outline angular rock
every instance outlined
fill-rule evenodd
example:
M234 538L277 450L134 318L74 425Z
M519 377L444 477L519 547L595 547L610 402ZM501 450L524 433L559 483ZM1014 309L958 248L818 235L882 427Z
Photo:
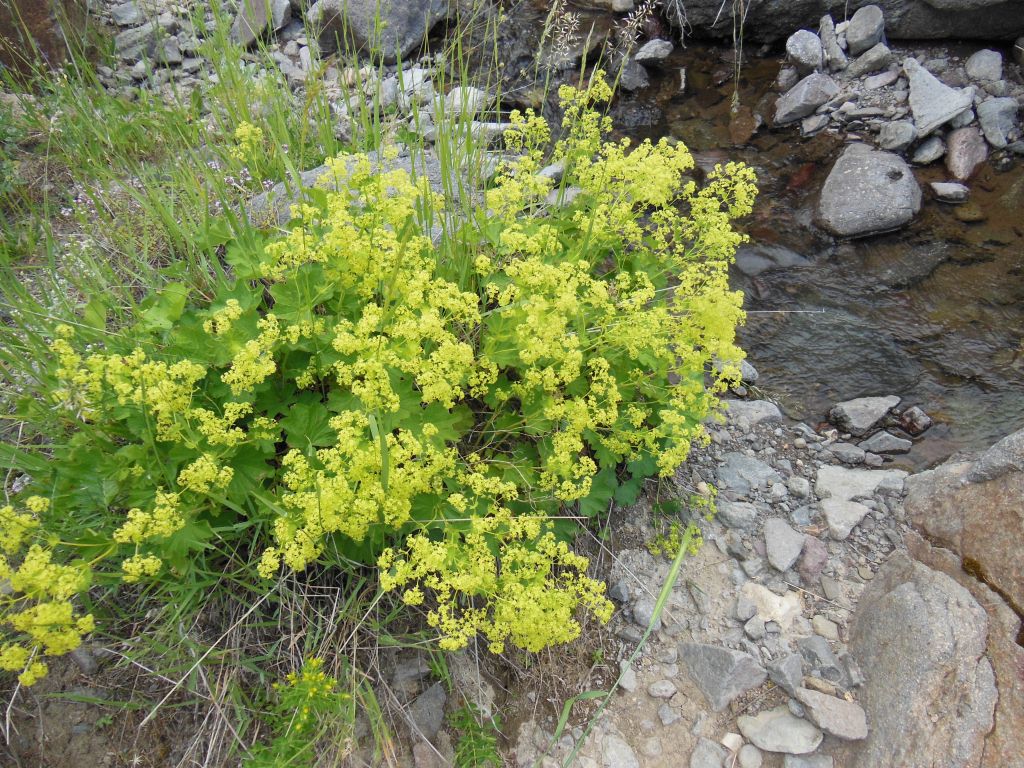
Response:
M988 99L980 104L977 109L977 113L980 125L986 139L993 147L1002 148L1020 136L1020 127L1018 119L1018 104L1016 98L1006 97Z
M409 707L409 714L419 733L429 741L433 740L439 732L444 720L444 707L447 700L447 696L443 682L437 682L425 690Z
M762 684L767 678L767 672L749 654L717 646L688 642L679 644L679 656L689 675L708 700L715 711L722 711L734 699L749 690Z
M117 26L126 27L137 25L142 23L145 19L144 12L136 2L131 1L118 4L110 7L110 12L112 19Z
M633 58L629 58L622 68L619 77L619 86L627 92L633 92L647 88L651 84L647 70Z
M903 69L908 79L910 87L910 106L919 135L925 136L954 118L972 106L972 98L969 92L958 91L945 85L926 70L914 58L906 58L903 63Z
M795 717L786 706L780 706L753 717L745 715L738 718L737 724L742 734L757 747L766 751L793 754L807 754L813 752L820 744L824 735L816 726L805 720Z
M784 572L791 568L799 557L804 545L804 535L796 531L780 518L769 518L764 525L764 532L767 557L770 563L776 570Z
M847 741L861 740L867 737L868 730L865 712L858 704L811 690L800 689L795 692L795 697L804 707L809 719L827 733Z
M781 596L753 581L747 581L740 590L740 595L755 606L756 615L766 622L772 621L779 625L783 632L788 632L796 618L802 614L803 604L798 592L790 591Z
M792 696L802 687L804 662L801 654L791 653L773 662L768 665L768 672L771 680Z
M882 9L876 5L868 5L856 11L850 20L845 30L848 49L851 55L855 56L869 49L881 41L884 31L884 19Z
M812 667L816 671L826 680L836 684L843 681L846 674L839 660L832 651L828 641L817 634L798 640L797 644L802 655Z
M814 33L808 30L798 30L787 39L786 46L786 51L788 59L797 69L800 74L807 74L822 69L824 52L821 39Z
M897 152L901 152L911 145L917 137L917 130L912 121L908 120L899 120L884 124L878 135L878 146L882 149Z
M775 124L780 125L786 124L807 116L839 93L839 87L830 76L820 73L813 73L804 78L779 98L776 103Z
M1024 472L1024 430L1019 430L1000 440L988 449L980 456L971 469L968 480L975 483L998 479L1011 472Z
M912 156L912 163L920 165L926 165L942 157L946 152L945 144L941 137L937 136L931 136L919 145L915 150Z
M238 13L233 23L230 35L233 42L244 47L249 47L269 29L278 30L282 29L291 19L291 9L290 0L241 0Z
M874 768L878 766L948 768L979 765L986 735L992 728L997 695L992 668L985 654L988 620L985 612L968 591L948 576L896 553L863 591L851 627L850 651L868 676L860 697L872 728L866 740L850 750L850 768Z
M967 201L969 196L969 188L962 184L953 182L932 182L930 186L937 200L949 203L962 203Z
M860 237L896 229L909 222L920 209L922 194L909 166L897 155L875 150L863 144L852 144L838 158L825 182L818 204L816 218L818 224L831 233L840 237Z
M819 578L827 563L829 555L828 550L824 543L814 536L806 535L804 543L804 547L797 566L798 572L805 583L812 584Z
M969 78L976 81L997 81L1002 78L1003 64L1002 56L999 52L989 49L982 49L970 56L965 64L965 70Z
M839 45L832 17L827 14L821 18L819 25L819 35L824 53L826 66L832 71L842 71L848 66L848 59Z
M954 130L947 136L947 151L945 159L947 169L957 180L966 181L971 177L979 165L985 162L988 156L988 147L979 129L973 126Z
M700 737L696 746L691 754L689 762L689 768L722 768L725 764L728 754L724 748L710 739Z
M856 526L860 523L870 510L864 505L856 502L827 499L821 502L821 509L828 525L831 538L838 540L845 540Z
M654 39L647 42L639 48L634 57L637 62L646 66L652 65L657 66L663 63L666 58L671 54L674 49L674 45L671 41L662 39Z
M723 457L724 461L718 469L718 477L720 485L723 489L732 491L742 496L746 496L753 490L759 488L766 488L769 482L781 482L781 477L777 471L761 460L736 452L730 452Z
M833 466L823 466L818 469L815 487L816 494L822 499L831 499L837 501L850 501L860 498L869 498L877 492L898 492L902 490L907 473L900 470L855 469Z
M831 408L829 415L830 421L841 429L855 436L862 436L868 433L898 405L901 399L896 395L880 397L864 397L838 403Z
M745 502L733 502L726 500L721 500L716 504L717 516L727 527L737 529L752 529L758 515L758 509L753 504Z
M904 411L899 418L900 427L906 432L912 436L917 436L921 434L931 427L932 423L932 419L918 406L912 406Z
M343 42L348 34L352 39L358 51L379 50L386 64L394 64L400 57L403 61L418 48L429 31L449 13L450 0L317 0L306 13L307 25L320 31L318 39L322 55L335 52L339 49L339 40Z
M888 66L893 62L894 58L889 48L883 43L878 43L855 59L848 67L847 73L852 76L857 77L880 70Z
M868 439L859 443L859 446L866 451L877 454L903 454L909 452L914 444L910 441L896 436L886 431L880 431Z

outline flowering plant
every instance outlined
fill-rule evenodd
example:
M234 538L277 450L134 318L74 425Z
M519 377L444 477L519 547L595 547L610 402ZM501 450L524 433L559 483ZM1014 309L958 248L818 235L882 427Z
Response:
M289 233L260 242L228 244L210 290L170 284L144 304L135 327L116 337L62 327L53 342L52 401L67 416L71 437L37 480L37 519L88 540L94 559L63 580L57 601L88 587L90 567L115 583L186 577L196 563L230 548L249 548L264 580L317 563L376 565L383 590L399 590L406 605L423 605L444 649L460 648L479 633L497 653L509 642L531 651L578 637L580 607L607 621L613 607L568 542L581 523L616 499L629 501L646 477L671 475L686 457L742 355L733 343L742 297L728 288L727 267L741 238L730 222L750 211L755 191L751 169L733 163L715 169L700 188L688 175L694 162L682 144L606 142L611 123L594 108L611 94L600 72L585 89L563 88L564 132L548 158L549 126L537 115L515 113L505 143L518 154L502 166L485 201L453 231L434 232L429 212L443 210L443 199L405 171L374 173L366 157L339 157L331 164L327 185L296 207ZM34 635L28 610L1 617L22 635L2 652L5 668L74 646ZM37 523L12 510L0 517L7 540ZM547 158L565 167L560 185L538 170ZM88 632L90 621L63 612L60 626ZM20 568L49 557L29 549Z

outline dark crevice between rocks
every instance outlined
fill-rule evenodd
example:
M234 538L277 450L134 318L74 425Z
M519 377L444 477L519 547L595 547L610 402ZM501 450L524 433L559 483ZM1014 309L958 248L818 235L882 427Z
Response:
M971 558L963 557L961 561L963 570L968 574L982 583L995 593L999 595L1010 609L1014 612L1021 622L1015 641L1019 646L1024 647L1024 609L1015 602L1007 592L994 584L987 577L979 562Z

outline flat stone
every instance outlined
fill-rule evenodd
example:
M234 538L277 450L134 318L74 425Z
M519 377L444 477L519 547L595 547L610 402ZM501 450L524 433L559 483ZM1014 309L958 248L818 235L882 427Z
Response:
M867 506L856 502L830 499L821 501L821 509L828 525L831 538L838 540L845 540L849 535L854 527L860 523L870 510Z
M797 532L783 520L779 518L769 518L764 525L764 532L767 557L770 563L776 570L784 572L791 568L799 557L804 545L804 534Z
M661 627L661 620L660 615L655 619L656 605L656 600L647 594L643 594L636 599L632 607L632 612L634 623L645 630L649 625L656 633Z
M864 144L851 144L837 160L824 183L816 211L816 222L827 231L839 237L860 237L896 229L908 223L921 208L921 191L909 166L898 155L876 150Z
M811 623L813 631L827 640L834 641L839 641L839 634L838 625L832 621L819 614L814 616Z
M919 145L915 150L912 156L912 163L919 165L927 165L942 157L945 153L946 149L945 144L942 138L938 136L931 136Z
M859 77L886 68L894 61L894 57L890 49L883 43L878 43L852 61L845 72L854 77Z
M866 434L873 428L895 408L901 400L897 395L878 397L863 397L838 403L831 408L829 415L830 421L841 429L850 433L855 436L862 436Z
M801 756L787 755L784 757L783 768L834 768L834 762L832 756L822 755L813 755Z
M802 686L804 661L802 655L795 653L791 653L767 665L770 679L778 685L791 696L795 695L796 690Z
M962 184L954 182L932 182L930 186L936 199L948 203L959 203L966 202L969 196L969 188Z
M1006 97L988 99L980 104L977 109L977 114L982 131L987 141L995 148L1003 148L1020 136L1020 130L1018 118L1018 104L1016 98Z
M976 81L997 81L1002 78L1003 68L1002 56L999 52L989 49L982 49L970 56L965 64L965 70L968 77Z
M830 118L828 114L818 114L806 117L801 122L801 135L806 136L810 136L827 127L830 122Z
M871 437L859 443L859 446L866 451L877 454L904 454L910 451L913 446L911 441L896 436L886 431L879 431Z
M744 496L749 494L753 489L766 488L769 482L781 482L781 477L777 471L761 460L736 452L730 452L723 457L724 461L718 468L718 478L721 489L729 490Z
M619 736L612 734L606 734L602 740L602 765L606 768L640 768L640 763L632 747Z
M724 400L726 416L728 423L736 426L742 430L747 431L757 425L765 423L774 423L782 421L782 413L775 404L765 400Z
M978 128L971 126L954 130L947 136L947 151L945 159L947 170L958 180L965 181L971 177L977 168L987 160L988 154L988 148L986 142Z
M884 124L878 135L878 146L883 150L901 152L917 139L917 130L913 122L909 120L899 120Z
M674 49L674 45L671 41L662 39L654 39L647 42L639 48L634 57L637 62L643 65L659 65L671 54Z
M760 685L767 679L767 673L754 658L748 654L718 646L683 641L679 646L679 656L689 675L708 700L714 710L721 711L733 700L747 691Z
M839 93L839 87L830 76L820 73L813 73L804 78L779 98L776 103L775 124L780 125L786 124L807 116Z
M794 696L804 707L809 719L827 733L843 740L852 741L865 739L868 733L866 717L863 709L856 703L807 689L799 689Z
M808 721L795 717L785 705L751 716L744 715L738 718L737 724L742 734L757 747L766 751L793 754L805 754L813 752L820 745L823 738L823 732Z
M726 500L721 500L716 503L717 517L725 525L730 528L744 530L752 528L758 516L758 510L755 505L747 502L733 502Z
M894 84L899 77L899 72L892 70L865 78L863 85L865 90L876 90Z
M795 496L799 498L806 498L810 493L810 482L805 478L798 475L792 475L787 481L787 486L790 492Z
M669 699L676 694L677 690L676 686L669 680L659 680L648 686L648 693L652 698L663 699Z
M689 762L689 768L723 768L728 755L724 748L710 739L700 737L696 746L691 754Z
M849 53L855 56L868 49L880 42L884 33L884 18L882 9L877 5L869 5L857 10L851 18L845 30L846 39Z
M910 106L919 135L925 136L954 118L972 106L973 101L970 93L956 90L947 86L922 67L915 59L907 57L902 64L910 85Z
M824 53L821 39L814 33L808 30L798 30L787 39L786 46L786 52L789 60L802 75L822 69L824 61Z
M864 463L866 454L865 450L857 446L844 442L840 442L829 446L829 451L842 463L848 465L858 465Z
M110 7L111 18L117 26L127 27L136 25L142 23L145 19L145 15L136 2L126 2Z

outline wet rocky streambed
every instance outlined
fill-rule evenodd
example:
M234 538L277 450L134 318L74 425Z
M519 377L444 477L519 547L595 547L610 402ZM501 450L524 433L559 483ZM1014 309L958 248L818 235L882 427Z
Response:
M787 415L814 425L824 420L831 404L854 397L895 394L929 412L936 424L901 462L908 469L924 469L960 450L979 450L1024 424L1024 162L1017 158L982 166L969 183L974 221L961 221L956 207L924 196L920 213L902 231L840 242L813 225L815 200L843 144L842 137L824 132L805 139L796 127L762 128L743 147L736 147L730 129L733 66L731 50L694 45L675 51L647 90L625 97L618 106L618 124L633 124L628 133L638 137L670 136L684 141L705 168L728 159L743 160L757 169L760 192L754 215L745 225L752 241L738 252L733 285L744 291L748 320L739 337L761 376L762 393L777 400ZM739 104L769 116L778 94L772 87L779 70L779 58L748 59L740 70ZM913 169L920 186L949 179L946 168L940 163ZM686 89L680 93L680 68L686 71ZM963 46L964 57L978 48Z

